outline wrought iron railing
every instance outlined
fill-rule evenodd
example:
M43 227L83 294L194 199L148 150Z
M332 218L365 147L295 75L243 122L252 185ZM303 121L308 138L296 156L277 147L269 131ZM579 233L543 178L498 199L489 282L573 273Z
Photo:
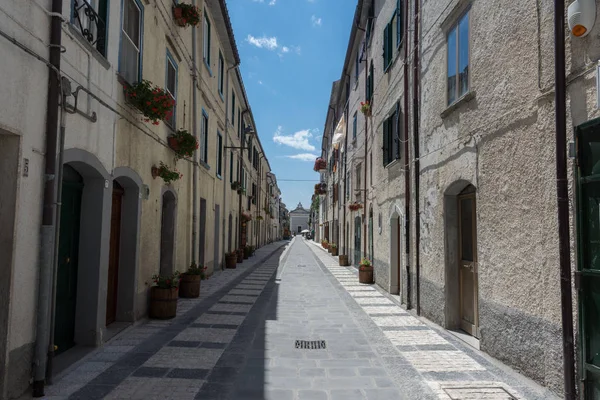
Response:
M73 16L72 21L74 25L78 27L83 37L104 56L106 55L106 24L104 20L91 4L90 4L85 0L73 0ZM100 2L103 15L106 13L106 6L101 0Z

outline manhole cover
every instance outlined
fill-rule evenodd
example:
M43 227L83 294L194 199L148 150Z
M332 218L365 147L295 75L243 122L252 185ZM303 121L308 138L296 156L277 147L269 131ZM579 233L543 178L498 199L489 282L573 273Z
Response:
M300 340L296 340L295 343L295 348L298 349L325 349L326 347L326 343L324 340L310 341Z
M461 387L445 388L443 389L452 400L481 400L485 399L502 400L516 400L518 399L501 387L485 386L481 386L477 387Z

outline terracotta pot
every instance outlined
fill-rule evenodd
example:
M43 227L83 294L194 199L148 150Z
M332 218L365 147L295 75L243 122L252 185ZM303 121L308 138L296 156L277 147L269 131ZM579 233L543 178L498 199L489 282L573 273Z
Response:
M331 253L333 256L337 256L338 254L338 248L336 247L337 248L333 248L331 249Z
M224 258L226 258L226 268L231 269L235 269L236 267L237 260L238 256L237 253L232 254L234 255L228 255Z
M161 319L170 319L176 316L177 306L177 288L164 289L152 286L150 294L150 305L149 314L150 318Z
M195 298L199 297L200 291L201 276L184 273L185 274L181 274L179 292L179 296L185 298Z
M169 147L175 151L176 152L178 152L180 147L179 142L174 136L169 136L167 139Z
M238 249L237 252L237 263L242 263L244 259L244 251L242 249Z
M322 243L322 247L325 249L328 249L329 245L328 243Z
M360 266L359 269L359 283L369 284L373 283L373 267L364 267Z
M339 266L347 266L349 265L348 260L348 255L340 255L339 258Z

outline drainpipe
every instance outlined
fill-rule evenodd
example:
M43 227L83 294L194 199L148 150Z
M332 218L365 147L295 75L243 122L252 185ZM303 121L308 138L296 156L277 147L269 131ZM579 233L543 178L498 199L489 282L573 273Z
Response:
M196 262L198 258L198 195L197 191L198 187L198 149L196 149L193 154L193 165L192 190L193 194L192 215L192 262ZM197 38L196 29L195 26L192 30L192 67L193 65L192 76L193 82L192 129L195 140L199 143L199 138L197 126L197 87L198 83L197 68L197 57L196 42ZM192 5L195 6L197 0L192 0Z
M368 238L367 237L367 226L365 222L367 210L367 157L368 131L368 127L369 117L365 115L365 136L364 163L363 196L363 215L362 222L363 226L364 248L363 256L367 255ZM367 86L368 75L369 67L368 46L365 46L365 85ZM369 100L371 109L371 113L373 109L372 101L374 88L371 87L371 97Z
M414 46L413 95L413 113L414 145L414 151L415 165L414 169L415 179L415 256L416 278L416 307L417 315L420 315L420 239L419 192L420 175L419 128L419 4L420 0L415 0L414 19Z
M336 204L335 193L335 173L330 173L332 184L332 191L334 195L332 198L332 222L331 226L332 232L330 232L330 239L331 237L330 243L334 243L335 237L334 232L335 234L335 208ZM335 135L336 112L335 108L330 105L329 109L333 110L333 131L331 135L331 139ZM335 152L332 146L331 150L333 157L335 166Z
M229 103L228 99L229 89L229 76L230 70L238 67L240 63L236 63L231 67L227 68L225 77L226 81L226 86L225 101L226 105L225 112L225 127L224 136L225 138L223 146L224 161L223 186L223 227L222 231L223 249L226 245L226 226L229 227L226 224L227 218L225 218L226 212L227 210L226 203L227 183L226 185L227 167L228 166L227 159L227 154L228 152L226 148L228 145L228 133ZM221 269L223 269L226 267L222 264ZM226 251L229 252L229 249ZM195 44L194 47L195 50Z
M239 158L238 175L239 173L240 184L242 183L243 159L243 155L246 138L245 130L244 115L249 112L249 108L248 108L241 112L240 118L242 118L242 131L240 141ZM240 247L243 251L242 242L242 230L243 226L242 217L242 195L241 190L238 196L238 243Z
M554 0L555 60L555 93L556 153L557 198L558 212L559 254L561 284L561 304L563 344L564 391L566 400L576 400L575 374L572 303L569 215L567 168L566 149L566 94L565 71L565 32L564 19L565 4L564 0Z
M347 199L345 193L346 189L347 191L346 185L348 184L347 175L347 156L344 160L344 178L345 186L344 184L343 203L343 245L344 245L342 254L348 256L346 246L346 242L347 236L346 227ZM346 104L345 116L346 122L345 133L344 146L345 154L347 154L348 148L347 144L348 142L348 136L349 114L349 104ZM345 75L350 79L350 74ZM337 247L340 248L340 246Z
M35 351L33 381L33 397L44 397L44 383L48 350L49 330L50 323L48 306L51 302L51 290L55 273L52 265L54 257L53 253L57 239L55 228L57 204L56 172L57 168L58 105L60 93L60 77L55 71L60 71L61 52L61 28L62 0L52 0L52 15L50 31L49 70L49 81L46 116L46 137L43 210L40 244L38 311L36 331Z
M407 309L410 309L412 305L411 298L412 292L411 288L410 265L410 175L409 146L409 102L408 98L409 94L409 77L408 54L409 36L408 23L404 23L404 140L405 172L404 176L405 184L405 232L406 278L407 280L406 285ZM404 4L404 21L408 22L409 9L408 0ZM400 273L398 273L398 280L400 281Z

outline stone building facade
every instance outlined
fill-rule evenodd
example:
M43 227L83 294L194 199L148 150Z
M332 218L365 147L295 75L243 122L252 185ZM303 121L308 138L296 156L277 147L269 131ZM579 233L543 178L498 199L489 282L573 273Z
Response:
M322 202L319 223L329 227L320 232L327 240L340 240L340 254L347 254L355 265L361 256L373 259L376 285L399 296L407 308L449 330L469 335L468 342L558 393L563 391L561 308L556 200L553 3L535 0L519 2L453 0L448 2L419 2L420 10L415 17L415 1L359 0L356 11L341 78L334 84L341 88L330 102L321 156L336 165L323 174L330 195L342 183L341 215L333 202ZM574 317L578 377L590 391L597 380L595 355L597 304L590 293L594 292L594 243L598 236L596 196L591 186L597 156L593 136L599 131L596 84L600 26L598 22L584 39L566 34L568 142L577 142L568 165L573 270L587 278L572 291L579 307L588 312ZM335 150L335 131L343 114L346 126L339 150ZM370 117L361 114L360 102L371 101ZM356 201L364 208L350 213L347 204ZM334 122L329 114L341 108ZM343 233L336 238L332 223ZM340 170L348 171L340 180Z
M289 212L290 224L290 229L296 234L300 234L304 230L309 229L308 221L310 217L310 212L302 206L302 203L299 203L297 207L293 210Z
M40 365L44 365L48 343L56 344L58 358L76 346L101 346L121 329L147 316L148 293L154 274L186 270L193 260L208 267L209 276L222 269L225 254L246 244L260 246L276 238L267 222L271 193L280 193L259 139L239 68L240 61L225 1L216 0L194 1L202 15L198 27L181 27L175 22L172 1L126 0L116 2L75 0L16 1L0 1L0 69L6 74L0 85L3 98L0 119L0 158L4 177L0 205L0 257L4 276L0 296L0 398L17 398L29 387L31 379L40 380ZM172 117L153 126L126 100L123 87L145 79L164 89L176 102ZM62 161L62 189L58 185L58 174L49 174L44 166L52 145L45 142L49 129L64 132L64 151L58 161ZM197 136L200 146L193 157L178 159L168 144L168 137L182 128ZM53 220L42 220L45 181L61 194L60 229L54 238ZM181 178L168 184L153 174L152 167L162 163L181 172ZM42 262L52 257L55 242L57 246L56 308L52 308L51 283L43 278L52 275L53 267ZM48 98L47 88L54 79L65 94L65 107L59 107L57 98ZM60 45L51 44L50 27L53 18L59 21ZM60 68L49 67L52 48L59 49ZM54 112L55 125L47 124L50 109L64 110L62 119ZM242 227L240 213L248 211L256 218ZM56 329L52 331L44 317L46 308L54 318ZM238 194L231 184L242 181L246 193Z

